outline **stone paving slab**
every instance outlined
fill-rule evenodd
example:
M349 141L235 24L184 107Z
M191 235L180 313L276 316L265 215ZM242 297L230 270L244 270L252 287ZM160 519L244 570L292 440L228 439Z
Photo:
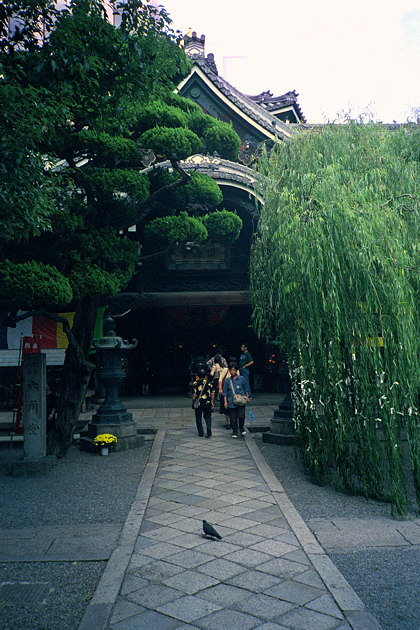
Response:
M159 432L139 488L140 503L130 511L128 519L132 524L122 547L117 547L78 630L168 629L195 628L214 630L227 627L235 628L296 629L333 630L379 628L379 624L366 612L364 605L329 558L295 509L251 438L232 441L227 431L215 425L212 440L203 440L195 436L191 426ZM212 523L223 538L219 541L204 537L202 530L202 518ZM101 601L108 612L93 623L94 611ZM414 538L415 531L407 528L407 533Z
M49 526L26 529L6 529L0 530L0 562L32 562L57 561L108 560L114 549L121 530L121 524L108 524L96 523L91 525Z
M343 552L347 552L351 549L370 548L420 545L420 520L410 521L392 521L387 518L358 519L354 518L335 518L331 519L314 519L307 521L307 526L312 530L320 544L325 548Z

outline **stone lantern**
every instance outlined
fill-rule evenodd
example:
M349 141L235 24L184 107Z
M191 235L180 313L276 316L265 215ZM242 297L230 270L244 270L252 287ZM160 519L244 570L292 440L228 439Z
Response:
M278 406L278 409L274 411L273 417L270 421L270 431L262 433L262 441L265 442L283 445L293 445L295 442L295 427L293 417L293 411L291 395L291 385L286 364L284 364L279 373L286 377L285 387L286 385L286 395L282 401ZM278 346L277 342L272 342L272 346Z
M118 393L119 386L125 377L125 373L122 369L122 351L133 349L137 346L138 341L134 338L131 344L116 335L114 329L115 321L109 313L104 320L104 335L100 340L94 339L93 344L99 355L100 370L99 374L106 391L105 399L88 425L87 433L81 435L80 444L80 450L97 450L93 442L96 436L103 433L109 433L117 437L117 442L113 448L116 451L126 450L144 444L144 437L137 434L137 429L132 416L121 403Z
M291 395L289 391L282 402L278 405L278 409L274 411L273 417L270 422L270 431L262 433L262 438L263 442L285 445L293 445L295 442L295 428L293 420L293 415Z

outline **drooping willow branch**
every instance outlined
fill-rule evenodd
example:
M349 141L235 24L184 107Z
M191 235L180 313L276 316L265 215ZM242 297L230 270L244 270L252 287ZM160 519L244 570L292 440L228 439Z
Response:
M418 236L419 165L416 159L419 133L415 128L410 133L386 132L382 128L352 124L344 128L329 126L318 133L298 137L287 144L287 151L281 144L269 155L263 157L260 167L265 176L260 193L264 199L257 234L252 247L250 274L254 326L261 338L276 338L280 352L289 362L297 442L305 463L319 482L333 476L335 482L348 492L388 500L401 514L406 511L409 499L404 467L411 468L418 503L420 498L419 377L420 372L419 285L417 270ZM413 212L396 212L393 204L409 198ZM403 430L407 435L409 458L402 444Z

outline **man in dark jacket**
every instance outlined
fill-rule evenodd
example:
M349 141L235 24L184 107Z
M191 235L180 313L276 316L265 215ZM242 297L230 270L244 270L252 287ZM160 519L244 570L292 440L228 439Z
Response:
M214 407L215 389L212 379L204 368L200 368L197 375L198 379L193 384L192 406L195 410L196 424L199 436L202 437L204 434L202 420L203 415L206 424L207 432L206 437L210 438L212 434L211 428L212 424L212 419L211 414Z

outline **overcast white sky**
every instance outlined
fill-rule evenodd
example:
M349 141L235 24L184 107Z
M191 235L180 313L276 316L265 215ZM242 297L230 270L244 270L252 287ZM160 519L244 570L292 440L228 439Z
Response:
M246 94L257 94L269 88L276 96L294 89L299 93L299 102L308 121L313 123L336 119L338 112L351 110L353 116L367 109L372 112L375 118L384 122L404 122L413 107L420 107L420 0L299 0L295 2L280 0L160 0L173 20L172 27L186 33L190 26L199 35L206 34L206 53L214 52L220 75Z

